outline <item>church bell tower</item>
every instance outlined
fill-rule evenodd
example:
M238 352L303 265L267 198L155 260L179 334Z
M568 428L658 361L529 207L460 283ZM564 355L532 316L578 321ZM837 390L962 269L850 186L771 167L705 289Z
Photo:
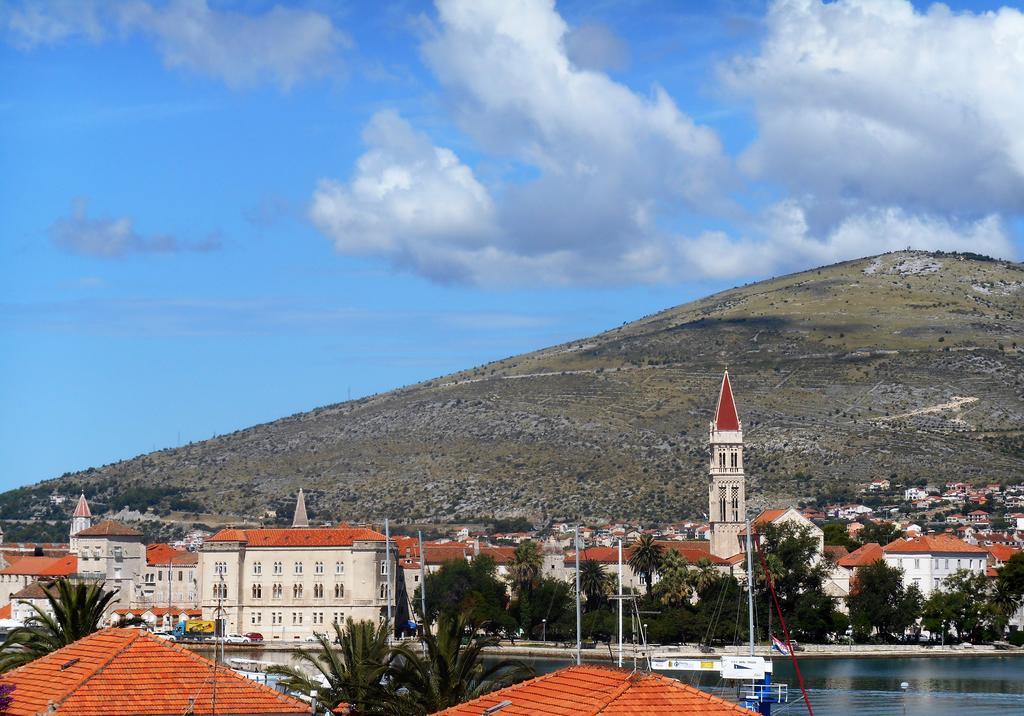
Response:
M730 557L740 552L739 537L745 526L746 500L743 461L743 443L742 426L738 417L727 369L723 376L714 419L710 424L710 475L708 516L711 530L711 553L722 558Z

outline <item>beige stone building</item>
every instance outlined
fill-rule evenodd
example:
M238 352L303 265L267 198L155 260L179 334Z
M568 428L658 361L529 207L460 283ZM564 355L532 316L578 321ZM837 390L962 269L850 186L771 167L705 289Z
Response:
M327 632L333 622L341 622L348 618L376 621L385 618L389 596L384 535L371 529L340 526L319 528L301 527L266 529L225 529L207 540L200 551L198 563L200 605L205 619L221 618L228 633L260 632L268 642L301 640L317 632ZM393 577L390 594L394 594Z

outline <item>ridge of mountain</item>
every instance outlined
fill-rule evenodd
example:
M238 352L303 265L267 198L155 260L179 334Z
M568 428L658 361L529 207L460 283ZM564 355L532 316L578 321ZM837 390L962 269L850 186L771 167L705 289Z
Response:
M902 482L1020 481L1024 470L1024 345L1024 265L970 254L906 251L849 261L742 286L654 314L594 336L507 359L371 397L326 406L203 441L64 476L0 495L0 518L8 518L14 501L40 515L49 494L87 492L92 503L258 517L268 508L286 512L303 486L310 515L317 519L445 520L521 514L535 519L581 517L669 520L699 515L706 509L707 433L723 368L728 366L747 441L748 494L761 503L852 496L859 484L893 474Z

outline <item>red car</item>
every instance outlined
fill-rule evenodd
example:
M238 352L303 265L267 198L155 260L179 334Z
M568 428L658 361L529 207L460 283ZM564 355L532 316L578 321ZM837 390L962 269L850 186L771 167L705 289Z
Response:
M247 639L252 642L261 642L265 640L262 634L257 632L250 632L243 635Z

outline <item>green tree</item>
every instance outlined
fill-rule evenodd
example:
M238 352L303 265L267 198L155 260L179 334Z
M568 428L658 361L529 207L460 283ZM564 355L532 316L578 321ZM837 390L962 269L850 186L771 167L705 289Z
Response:
M510 579L517 594L531 590L539 578L543 563L543 557L539 544L527 539L516 546L513 557L508 566Z
M994 614L988 598L988 578L982 573L978 573L967 570L959 570L947 577L941 588L933 591L925 603L923 611L923 621L925 628L933 632L949 633L950 627L956 632L957 638L974 642L982 638L987 629L994 626L998 619L998 615Z
M515 621L506 610L509 602L505 581L498 578L496 564L491 556L479 555L470 562L463 560L454 560L444 563L436 573L427 575L424 585L427 591L427 615L422 615L425 622L432 622L443 616L453 619L463 614L474 623L487 624L489 628L497 630L515 628ZM415 609L420 609L420 586L416 591L413 600Z
M876 629L882 641L891 642L902 636L909 627L915 623L920 616L924 600L919 588L914 584L908 588L903 585L903 569L889 566L884 560L856 569L847 601L854 638L858 641L867 641Z
M108 605L116 596L116 590L105 590L103 582L84 582L72 583L69 579L61 578L44 588L48 609L31 604L35 613L28 618L23 626L14 628L0 646L0 673L25 664L74 642L100 629Z
M510 611L516 618L521 629L532 638L540 638L543 634L549 639L558 639L563 636L557 626L573 609L574 601L569 583L559 579L541 578L530 592L521 592L511 603Z
M718 585L723 578L723 574L712 564L709 558L705 557L701 557L695 566L690 569L690 576L693 587L698 594L703 594L712 588Z
M268 671L283 676L282 682L287 688L307 695L316 690L319 703L333 709L342 703L349 703L356 713L370 713L378 705L388 701L391 695L381 682L387 670L390 656L388 624L382 622L378 626L368 621L355 622L350 617L344 625L333 624L334 645L328 634L316 633L317 647L315 651L296 650L292 659L302 666L274 666ZM327 684L326 689L321 681L315 674L321 675Z
M1003 588L1007 594L1015 595L1019 598L1024 599L1024 552L1018 552L1012 556L998 571L997 576L997 582L1005 585Z
M660 569L663 551L662 547L657 543L652 535L641 535L633 545L631 554L628 560L628 564L637 574L641 575L646 587L646 592L649 596L652 591L653 575Z
M688 601L693 593L692 576L686 563L675 550L667 550L663 556L659 570L660 578L654 592L663 605L679 606Z
M818 539L807 526L785 522L778 524L767 524L759 527L760 549L771 573L780 607L791 634L798 639L819 642L827 641L829 636L845 630L845 619L836 608L836 600L825 593L824 586L834 564L820 552ZM759 623L767 624L771 596L761 560L755 558L754 565Z
M884 547L893 541L902 537L902 532L899 527L894 524L886 522L868 522L858 534L857 539L862 544L877 543Z
M835 522L826 524L822 527L824 535L824 541L825 545L842 546L852 551L861 546L860 542L851 538L848 532L847 527L844 523Z
M607 597L612 590L613 578L604 568L601 564L593 560L584 560L580 565L580 591L585 600L585 608L588 612L598 609L606 603Z
M521 662L503 659L485 662L482 653L499 645L496 637L481 634L463 615L453 618L443 615L437 621L435 630L426 630L423 641L427 654L422 654L419 648L401 644L392 649L388 675L397 696L389 710L403 714L429 714L437 712L532 676L534 671Z

